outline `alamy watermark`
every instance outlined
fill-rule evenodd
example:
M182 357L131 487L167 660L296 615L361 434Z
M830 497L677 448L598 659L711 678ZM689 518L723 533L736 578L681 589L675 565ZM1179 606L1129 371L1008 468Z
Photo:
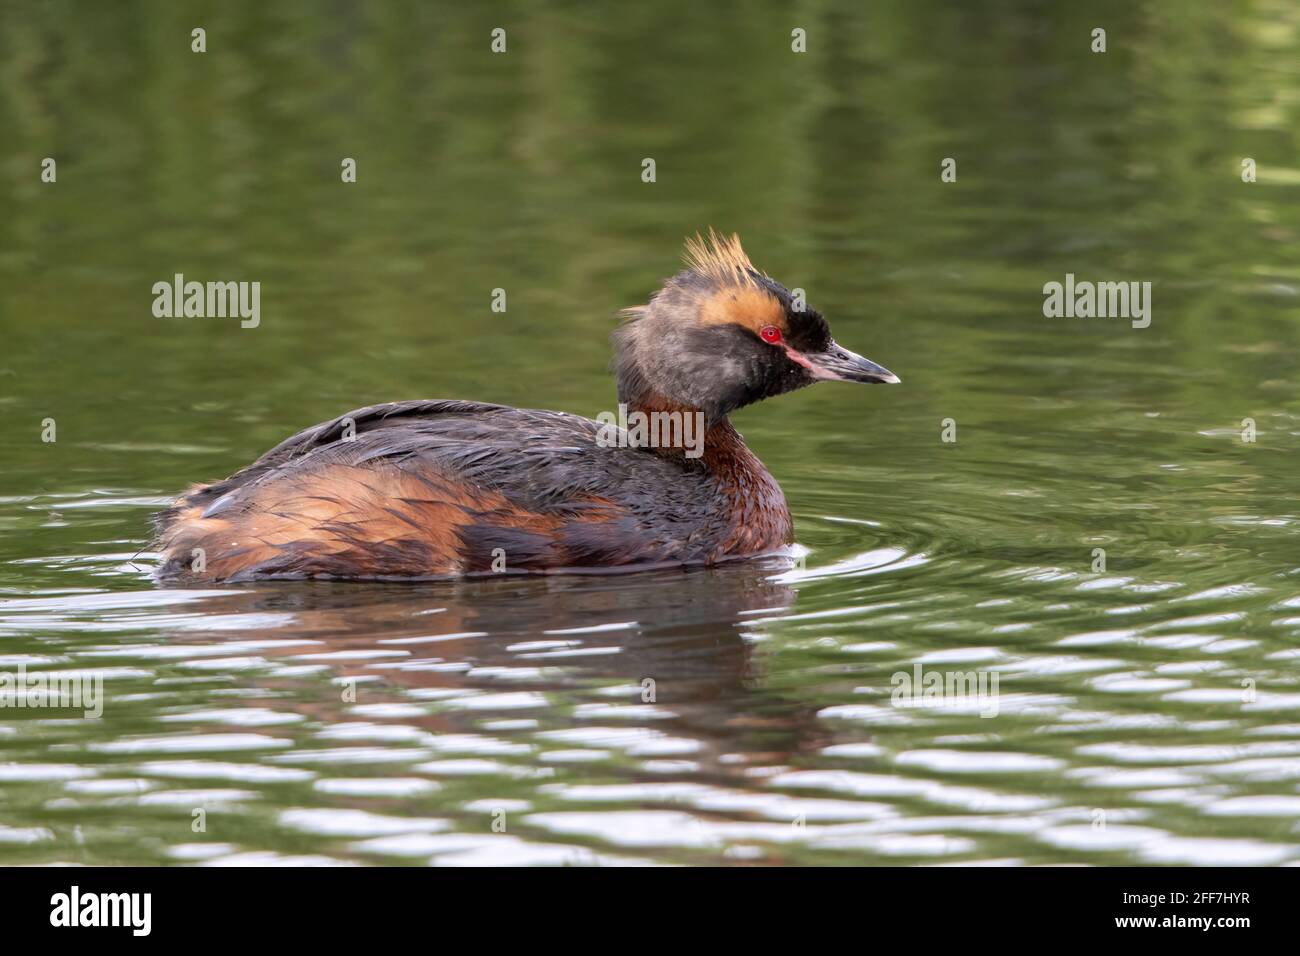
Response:
M924 671L920 663L915 663L911 672L899 671L891 675L891 703L897 707L970 709L973 704L983 718L996 717L998 713L999 673L984 671Z
M17 672L0 671L0 708L32 708L81 710L86 718L97 719L103 715L103 674L97 673L48 671L44 672L28 672L24 664L19 664Z
M152 894L147 892L116 893L87 891L82 893L78 885L72 885L68 893L56 893L50 899L51 910L49 921L52 927L123 927L131 929L133 936L140 937L151 935Z
M1073 273L1067 273L1064 283L1050 281L1043 285L1043 316L1051 318L1065 317L1072 318L1130 318L1132 328L1146 329L1151 323L1151 281L1108 282L1076 281Z
M196 281L185 281L183 274L174 274L173 282L160 281L153 284L153 316L160 318L186 317L211 318L239 317L241 328L256 328L260 323L260 281L211 281L204 283Z
M595 419L601 424L596 440L597 447L664 448L681 448L686 458L699 458L702 454L706 428L704 413L700 411L629 411L626 403L619 403L617 413L605 411L598 414Z

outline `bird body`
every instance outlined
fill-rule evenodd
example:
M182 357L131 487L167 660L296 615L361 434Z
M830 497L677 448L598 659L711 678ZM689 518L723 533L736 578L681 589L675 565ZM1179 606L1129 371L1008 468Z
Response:
M713 236L688 245L688 266L615 333L619 401L643 416L696 416L704 429L699 447L651 442L618 429L613 442L609 425L575 415L464 401L407 401L368 406L297 433L224 481L192 488L156 518L162 578L198 582L274 579L419 579L503 572L602 571L713 563L773 551L793 541L793 524L781 489L726 417L734 408L825 378L897 382L893 374L835 345L819 313L793 311L791 293L750 266L737 240Z

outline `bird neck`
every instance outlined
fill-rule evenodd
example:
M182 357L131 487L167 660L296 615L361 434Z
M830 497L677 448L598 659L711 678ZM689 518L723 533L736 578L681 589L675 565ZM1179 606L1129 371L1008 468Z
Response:
M740 434L725 416L710 422L702 410L666 398L650 389L625 400L629 429L645 425L650 442L639 447L664 457L699 460L707 470L723 478L756 468L766 473L761 463L749 450Z
M783 546L793 540L793 524L785 498L777 482L725 416L704 428L700 454L693 456L714 480L723 512L729 515L729 529L717 547L716 556L759 553ZM629 426L635 412L651 423L668 412L668 421L681 420L678 416L691 415L694 423L703 423L706 417L700 410L684 406L647 391L625 401ZM639 445L644 451L686 462L692 460L685 447L652 443L648 446Z

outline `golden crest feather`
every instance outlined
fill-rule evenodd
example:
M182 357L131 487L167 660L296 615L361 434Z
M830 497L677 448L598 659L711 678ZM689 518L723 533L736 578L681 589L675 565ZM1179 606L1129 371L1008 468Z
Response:
M753 273L757 272L742 247L738 235L734 233L729 236L720 235L711 226L707 236L697 235L686 239L683 258L688 268L697 273L723 284L745 286L755 285Z

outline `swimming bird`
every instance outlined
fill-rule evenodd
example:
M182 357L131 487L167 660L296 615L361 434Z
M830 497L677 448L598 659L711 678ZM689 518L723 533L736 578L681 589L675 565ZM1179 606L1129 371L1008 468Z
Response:
M793 523L781 488L728 420L730 412L822 380L897 384L894 373L836 344L824 316L751 264L737 237L710 233L687 240L684 269L666 281L646 305L628 310L612 337L618 401L639 426L627 429L572 414L458 400L401 401L368 406L300 431L225 480L193 487L154 518L161 579L182 582L232 582L267 579L412 580L494 573L632 570L675 565L704 565L776 551L793 541ZM703 442L686 443L696 422Z

